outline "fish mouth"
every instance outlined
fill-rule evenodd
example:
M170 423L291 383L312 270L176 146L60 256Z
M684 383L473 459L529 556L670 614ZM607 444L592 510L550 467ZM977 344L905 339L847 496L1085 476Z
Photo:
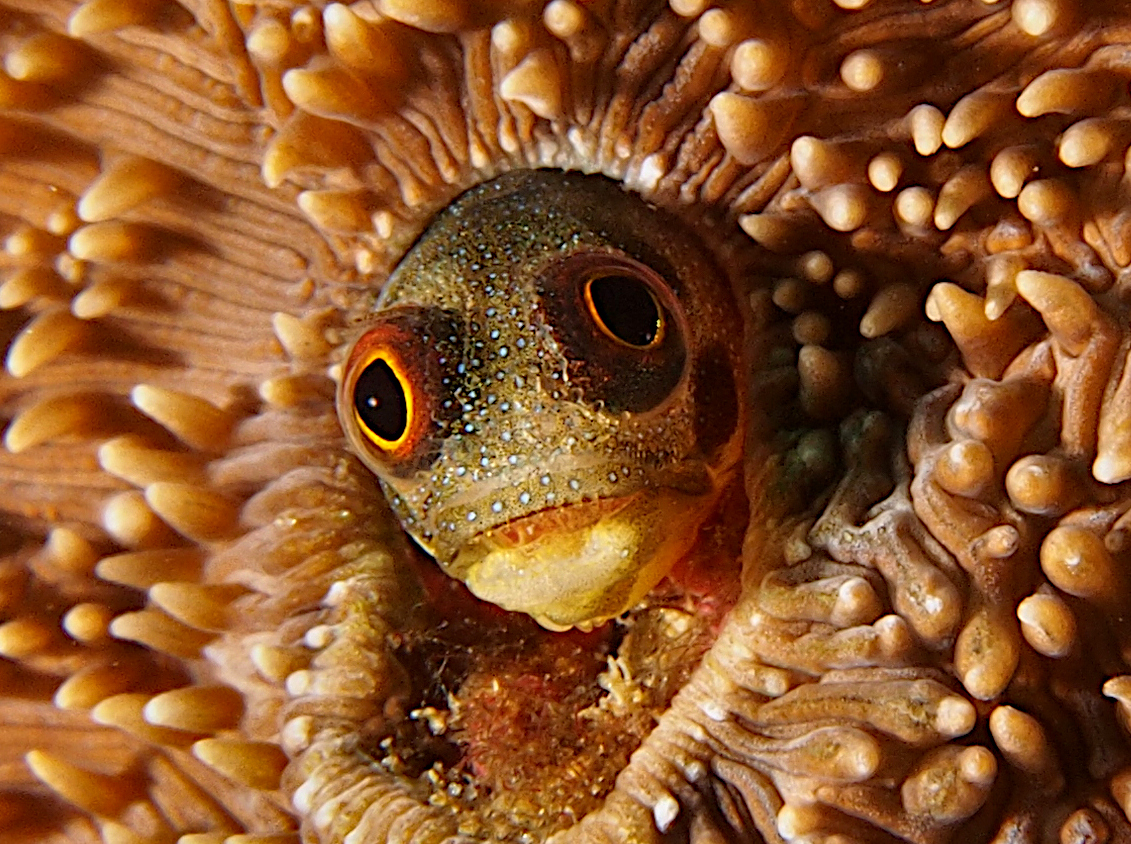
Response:
M576 502L548 507L507 521L499 525L487 528L476 536L476 540L493 543L498 549L517 548L538 541L548 534L586 529L602 519L613 516L631 504L642 493L638 492L622 496L597 498L586 501Z
M700 526L714 508L715 496L694 496L667 488L646 488L618 498L601 498L542 510L481 531L464 544L445 569L463 581L475 596L508 610L524 612L549 630L589 629L630 609L644 597L691 548Z

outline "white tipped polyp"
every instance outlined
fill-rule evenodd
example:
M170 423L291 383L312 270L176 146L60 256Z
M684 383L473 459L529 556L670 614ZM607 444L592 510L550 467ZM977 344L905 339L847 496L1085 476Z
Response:
M949 696L938 703L935 721L936 730L944 737L953 738L967 734L974 727L976 720L976 712L972 704L965 699L957 696Z
M891 659L903 655L911 648L913 641L909 625L902 617L894 614L889 614L877 620L873 626L879 635L882 652Z
M987 787L993 783L997 772L997 764L994 755L987 748L980 746L971 746L961 753L959 764L959 769L963 778L968 782L976 785Z
M313 794L317 787L316 781L312 778L302 783L295 791L292 797L292 804L299 813L304 816L308 815L312 807Z
M684 775L688 782L693 783L701 782L707 775L708 771L707 767L701 760L693 760L685 765L682 769Z
M700 703L700 709L711 721L720 722L727 720L729 713L727 709L715 700L705 700Z
M970 668L961 678L963 685L969 694L980 700L989 700L1000 693L999 684L996 677L983 665L979 663Z
M857 747L849 760L851 764L850 781L861 782L871 778L880 766L881 755L879 746L873 739Z
M305 749L309 746L312 739L313 727L313 719L309 716L297 716L286 721L280 733L281 743L285 751L292 755Z
M831 615L831 621L836 625L850 626L871 621L880 610L881 606L877 596L869 583L862 578L852 577L844 582L837 591L837 597Z
M1058 18L1058 3L1054 0L1015 0L1011 8L1012 20L1018 28L1030 36L1038 37L1047 34L1056 25Z
M323 605L327 607L334 607L340 605L347 595L349 590L349 586L348 581L337 581L332 584L323 600Z
M304 644L308 647L314 649L322 649L329 645L333 640L333 632L331 627L327 625L316 625L308 630L304 636Z
M311 817L312 823L315 828L321 830L327 830L341 809L337 802L332 800L325 803L318 808Z
M305 695L310 691L313 683L313 679L312 672L305 669L292 672L285 680L285 688L288 694L294 697Z
M1114 454L1099 455L1093 465L1093 476L1100 482L1106 484L1118 484L1131 477L1131 461Z
M779 810L775 820L778 834L787 841L792 841L813 832L820 825L823 815L818 808L814 806L787 803Z
M657 830L661 833L666 833L678 817L680 810L679 802L671 795L667 794L660 798L653 807L653 817Z
M647 191L654 191L660 180L666 174L666 165L664 157L657 152L646 157L642 163L639 171L638 180L641 187Z

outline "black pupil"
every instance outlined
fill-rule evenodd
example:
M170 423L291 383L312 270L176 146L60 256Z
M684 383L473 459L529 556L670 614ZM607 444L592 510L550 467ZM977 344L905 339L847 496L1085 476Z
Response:
M623 275L610 275L592 279L589 283L589 294L596 316L608 332L626 344L639 347L648 347L656 338L661 326L661 315L656 301L646 283L635 277Z
M403 435L408 423L407 402L403 386L387 362L382 359L376 359L365 368L357 379L354 391L354 405L360 420L370 432L387 441L395 441Z

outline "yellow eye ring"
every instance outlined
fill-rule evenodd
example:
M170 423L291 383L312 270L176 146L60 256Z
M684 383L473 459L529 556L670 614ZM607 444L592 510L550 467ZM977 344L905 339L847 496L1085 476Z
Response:
M583 299L590 316L603 334L618 344L635 350L647 350L659 347L664 341L666 329L664 310L648 283L628 273L604 271L595 274L585 280L582 290Z
M413 423L416 402L411 384L398 357L388 347L371 351L357 368L351 389L354 420L363 436L382 451L391 452L398 450L409 440L414 427Z
M443 310L412 305L397 305L376 316L365 331L354 342L345 359L335 401L342 428L360 458L377 474L405 477L436 460L445 427L458 416L460 407L452 398L460 377L463 325Z

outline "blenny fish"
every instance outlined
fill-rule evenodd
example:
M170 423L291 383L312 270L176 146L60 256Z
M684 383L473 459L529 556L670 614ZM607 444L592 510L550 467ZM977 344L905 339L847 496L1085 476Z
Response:
M378 477L404 527L449 575L463 580L474 594L506 609L525 612L549 629L589 628L629 609L663 578L688 549L734 474L742 449L743 421L739 369L742 328L725 273L678 221L603 178L549 171L516 171L472 189L440 214L394 271L346 358L338 394L339 418L357 453Z

